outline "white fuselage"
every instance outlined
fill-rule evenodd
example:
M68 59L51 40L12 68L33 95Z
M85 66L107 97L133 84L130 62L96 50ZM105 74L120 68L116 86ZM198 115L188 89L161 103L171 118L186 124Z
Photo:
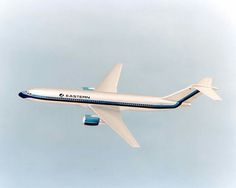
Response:
M159 97L147 96L134 95L103 92L91 91L78 90L58 89L31 89L20 94L24 96L23 97L31 100L35 100L45 102L61 103L68 104L75 104L80 105L85 107L92 104L110 106L119 106L123 110L127 109L134 110L151 110L166 109L170 109L167 107L173 105L177 102L165 100Z

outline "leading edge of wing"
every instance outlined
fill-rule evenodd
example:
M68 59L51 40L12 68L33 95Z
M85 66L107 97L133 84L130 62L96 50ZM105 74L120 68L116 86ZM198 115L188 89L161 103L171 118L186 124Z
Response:
M96 88L95 90L97 91L104 92L111 92L116 93L121 71L122 69L122 64L118 64L114 65L110 72L107 75L103 80Z
M122 118L120 111L118 107L103 107L94 105L90 105L90 109L94 111L105 123L109 126L122 138L131 146L135 148L139 148L140 146L136 140L126 126L123 121Z

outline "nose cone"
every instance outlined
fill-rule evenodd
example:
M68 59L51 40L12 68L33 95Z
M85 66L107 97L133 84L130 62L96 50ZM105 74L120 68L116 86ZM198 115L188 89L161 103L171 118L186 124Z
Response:
M17 95L19 95L19 97L23 98L27 98L28 96L24 93L26 92L21 92Z

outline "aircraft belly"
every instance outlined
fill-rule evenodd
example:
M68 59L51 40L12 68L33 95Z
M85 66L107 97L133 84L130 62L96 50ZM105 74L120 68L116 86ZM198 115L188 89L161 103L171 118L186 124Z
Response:
M29 100L37 102L51 103L55 104L59 104L74 105L78 105L82 107L86 107L84 108L88 107L89 104L85 104L76 102L63 102L59 101L45 100L41 99L29 98Z

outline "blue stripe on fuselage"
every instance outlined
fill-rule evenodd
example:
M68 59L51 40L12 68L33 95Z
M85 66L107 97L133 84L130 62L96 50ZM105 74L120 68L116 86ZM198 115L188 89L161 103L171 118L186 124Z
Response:
M19 95L20 97L25 98L31 98L36 99L49 101L66 102L77 103L94 104L107 105L118 106L135 107L142 108L161 109L170 109L179 107L182 103L195 95L200 92L198 90L194 90L194 91L184 97L178 101L174 104L168 104L164 105L160 104L148 104L130 103L122 102L106 101L87 99L68 98L60 97L51 97L36 95L32 94L30 95L25 92L20 92Z

